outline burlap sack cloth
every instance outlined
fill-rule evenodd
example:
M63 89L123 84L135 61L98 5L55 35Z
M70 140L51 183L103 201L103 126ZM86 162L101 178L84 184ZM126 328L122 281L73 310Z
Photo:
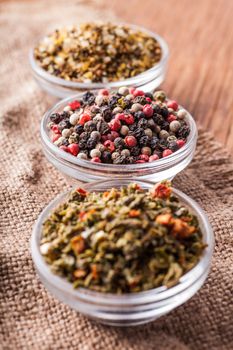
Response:
M233 322L232 278L233 266L232 214L233 194L233 163L223 149L207 133L200 131L197 153L190 167L176 178L175 185L196 200L207 212L215 233L216 245L211 274L204 286L190 301L159 320L147 325L129 329L120 329L103 326L90 321L59 302L46 292L35 273L29 250L29 241L33 224L43 208L54 196L67 187L65 180L46 160L42 153L39 140L39 122L44 112L54 101L39 89L33 80L28 65L27 52L35 37L39 35L42 27L44 32L54 27L54 23L64 22L68 18L77 19L77 12L73 6L79 2L57 1L51 4L48 12L46 9L47 1L31 2L14 2L1 3L1 28L0 55L2 63L0 70L1 79L0 88L1 101L0 105L1 119L1 209L0 270L1 308L0 349L42 349L115 350L206 349L233 349ZM79 3L78 18L86 19L99 18L100 13L95 13L87 5Z

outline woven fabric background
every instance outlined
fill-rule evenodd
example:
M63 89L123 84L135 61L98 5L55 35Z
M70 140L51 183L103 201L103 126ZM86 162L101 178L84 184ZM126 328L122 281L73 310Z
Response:
M1 128L0 132L1 150L0 185L1 205L0 276L0 350L36 349L119 350L180 350L195 349L222 350L233 349L233 288L232 284L233 270L233 161L224 149L216 142L210 134L200 130L197 152L194 160L188 168L174 180L174 185L195 199L207 212L215 233L216 245L211 272L203 288L188 302L161 319L147 325L134 328L122 329L103 326L90 321L60 303L47 293L36 275L30 255L29 242L33 224L44 206L61 191L67 188L67 184L61 175L47 162L42 153L39 138L39 123L44 112L54 103L54 99L41 92L32 78L27 57L28 51L37 38L59 23L65 23L96 18L112 18L111 14L104 10L94 12L87 1L49 1L50 7L47 11L47 1L42 0L37 2L21 1L0 2L0 26L1 30L0 51L1 63L0 102Z

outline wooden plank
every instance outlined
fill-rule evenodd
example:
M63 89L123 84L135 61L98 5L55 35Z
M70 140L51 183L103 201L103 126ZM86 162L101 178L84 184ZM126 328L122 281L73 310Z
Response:
M193 1L183 0L148 0L144 1L138 0L131 0L127 2L123 0L111 0L111 6L113 11L122 21L142 25L161 34L167 41L171 51L168 74L162 88L166 90L169 96L175 98L192 113L196 120L207 129L213 132L217 139L226 145L229 151L233 151L233 65L233 23L232 19L233 7L233 0L197 0ZM102 0L102 6L110 6L110 1Z

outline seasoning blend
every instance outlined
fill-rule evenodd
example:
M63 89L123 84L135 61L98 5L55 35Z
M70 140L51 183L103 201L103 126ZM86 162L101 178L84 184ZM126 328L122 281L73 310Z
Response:
M56 30L51 34L45 37L34 50L34 57L39 65L50 74L69 81L88 83L94 82L103 83L118 81L133 77L151 68L161 60L162 54L161 47L157 40L145 32L126 25L119 25L108 23L101 24L91 23L87 23L79 26Z
M169 156L184 146L187 141L190 131L186 116L186 111L180 108L176 101L168 100L164 92L158 91L154 93L145 93L141 90L125 87L121 87L115 92L111 92L107 89L101 90L97 93L88 91L78 100L74 100L66 105L60 113L51 113L48 127L51 131L50 135L52 142L62 150L71 154L76 157L96 163L119 164L134 164L150 162Z
M44 222L40 246L41 253L55 274L65 277L76 288L83 287L94 291L120 294L145 291L162 285L170 287L178 283L180 277L195 266L199 260L205 247L197 218L190 211L172 192L169 182L155 185L150 191L143 190L138 184L131 184L120 189L113 188L104 192L87 192L80 187L70 195L66 202L56 208Z

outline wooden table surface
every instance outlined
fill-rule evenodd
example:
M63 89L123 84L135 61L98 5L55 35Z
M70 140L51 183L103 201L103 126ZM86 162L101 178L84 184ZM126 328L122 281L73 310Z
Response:
M175 99L182 105L189 110L194 117L204 128L213 132L217 139L226 145L229 151L233 153L233 0L132 0L128 1L122 0L102 0L103 6L110 7L117 16L124 21L131 23L142 25L158 33L164 37L170 48L170 54L169 67L165 81L161 87L171 97Z

